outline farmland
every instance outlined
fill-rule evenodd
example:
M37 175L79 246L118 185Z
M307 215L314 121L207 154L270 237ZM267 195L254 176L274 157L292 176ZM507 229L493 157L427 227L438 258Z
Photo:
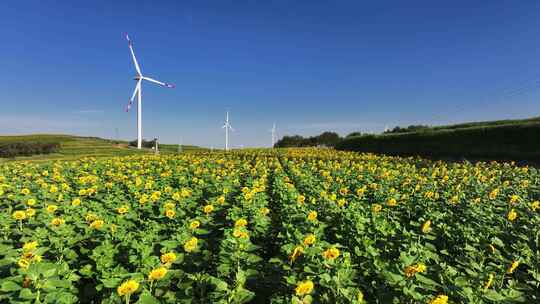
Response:
M290 149L286 150L253 150L218 153L199 152L179 155L137 155L39 163L12 162L0 164L0 223L2 227L0 249L0 302L21 303L428 303L537 303L540 299L540 175L536 168L519 167L509 163L443 163L418 159L340 152L329 149Z
M59 145L58 151L50 154L39 154L28 156L21 156L6 158L2 158L0 152L0 163L3 162L16 160L38 162L43 162L53 160L74 160L85 157L94 157L99 158L121 156L149 154L154 152L150 149L146 149L138 150L128 146L128 142L110 140L97 137L87 137L57 134L34 134L30 135L10 136L0 136L0 151L3 145L10 144L50 143ZM160 153L176 153L178 150L178 145L168 144L160 144ZM185 152L204 149L196 146L183 145L181 149Z

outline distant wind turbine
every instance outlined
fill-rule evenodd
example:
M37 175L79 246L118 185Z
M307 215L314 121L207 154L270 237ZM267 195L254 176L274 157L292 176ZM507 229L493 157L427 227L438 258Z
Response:
M133 79L137 81L135 89L132 95L131 99L129 99L128 104L126 108L126 112L128 112L132 105L132 104L136 94L137 96L137 148L140 149L142 148L142 97L141 93L142 89L141 85L143 80L155 83L168 88L174 88L175 86L171 84L164 83L148 77L143 76L135 55L133 48L133 44L126 32L125 36L128 42L128 46L130 50L136 71L136 75Z
M271 137L272 135L271 141L272 139L272 143L271 147L273 148L276 142L276 124L275 121L271 130L270 129L271 133Z
M229 122L229 113L227 110L226 115L226 119L225 124L221 127L225 129L225 151L228 151L229 149L229 130L234 131L234 130Z

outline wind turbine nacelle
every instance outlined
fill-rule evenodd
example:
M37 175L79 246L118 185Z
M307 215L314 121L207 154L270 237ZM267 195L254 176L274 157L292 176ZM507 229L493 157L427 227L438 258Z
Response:
M135 75L133 79L137 81L141 80L143 78L141 77L143 76L137 75L136 76Z

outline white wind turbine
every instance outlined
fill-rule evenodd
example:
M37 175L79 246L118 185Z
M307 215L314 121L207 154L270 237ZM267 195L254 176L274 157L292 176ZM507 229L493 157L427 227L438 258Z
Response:
M182 153L183 149L182 147L183 143L183 139L181 136L180 141L178 147L178 153Z
M273 148L276 142L276 124L275 121L271 130L270 129L271 133L272 139L271 137L272 143L271 148Z
M229 149L229 130L234 131L234 130L229 122L229 113L227 110L226 115L226 119L225 124L221 127L225 129L225 151L228 151Z
M133 79L137 81L136 86L131 98L128 103L126 109L127 113L130 109L136 94L137 96L137 129L138 133L137 140L137 148L140 149L142 148L142 101L141 88L142 80L144 80L155 83L168 88L174 88L175 86L171 84L164 83L148 77L143 76L135 55L133 48L133 44L126 32L125 36L128 42L128 46L130 50L135 67L137 74Z

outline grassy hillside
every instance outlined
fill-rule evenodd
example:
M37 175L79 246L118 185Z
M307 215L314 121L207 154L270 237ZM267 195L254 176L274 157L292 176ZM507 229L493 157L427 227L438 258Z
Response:
M526 119L504 120L487 121L479 122L471 122L448 125L434 126L423 128L419 130L409 131L405 131L392 133L389 134L410 133L446 130L451 130L468 128L485 127L503 126L516 125L523 125L540 123L540 117L534 117Z
M531 160L536 161L540 160L540 117L524 120L513 120L470 123L448 126L434 127L415 132L385 134L381 135L370 135L346 138L335 147L340 150L380 153L394 155L416 155L434 157L475 158L523 160Z
M448 130L468 128L479 127L484 127L507 126L513 125L517 126L531 124L535 124L540 123L540 117L534 117L529 119L507 120L486 121L484 122L474 122L464 123L451 125L435 126L430 128L433 130Z
M178 151L178 144L159 144L159 147L160 153L177 153ZM202 148L197 146L189 145L182 145L182 152L189 152L194 151L207 150L206 148Z
M86 137L66 135L44 134L38 134L34 135L12 136L0 136L0 144L6 143L27 142L35 142L60 143L60 148L57 153L40 155L35 155L27 157L5 158L0 158L0 162L4 161L19 160L45 161L47 160L74 159L82 157L101 157L122 156L135 154L154 153L149 149L140 150L128 146L127 142L120 141L120 142L94 137ZM178 145L160 145L160 153L175 153L178 149ZM183 146L183 151L187 152L202 149L195 146Z

